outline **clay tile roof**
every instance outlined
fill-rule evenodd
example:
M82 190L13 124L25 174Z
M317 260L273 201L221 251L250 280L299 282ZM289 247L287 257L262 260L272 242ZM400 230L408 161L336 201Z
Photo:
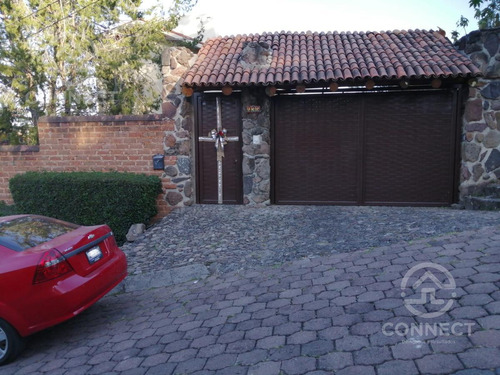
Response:
M363 32L293 33L287 32L255 34L213 38L205 42L194 65L185 73L183 85L189 87L210 87L225 86L307 84L337 82L354 79L361 80L373 79L388 80L407 79L474 77L482 74L470 59L455 49L449 40L437 32L420 30L396 31L383 32ZM247 44L253 49L246 49Z

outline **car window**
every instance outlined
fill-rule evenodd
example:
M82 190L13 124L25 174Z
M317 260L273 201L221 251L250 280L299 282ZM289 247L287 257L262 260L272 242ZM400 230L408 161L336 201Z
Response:
M37 217L22 217L6 222L0 223L0 245L2 245L16 251L21 251L38 245L48 241L73 230L78 227L75 225L46 219Z

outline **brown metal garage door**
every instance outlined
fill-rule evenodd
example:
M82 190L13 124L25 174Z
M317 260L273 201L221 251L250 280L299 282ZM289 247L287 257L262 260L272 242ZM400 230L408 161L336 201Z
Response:
M330 204L447 205L453 203L455 186L456 123L454 94L451 90L430 92L403 92L363 94L284 96L276 98L274 108L273 202L277 204Z

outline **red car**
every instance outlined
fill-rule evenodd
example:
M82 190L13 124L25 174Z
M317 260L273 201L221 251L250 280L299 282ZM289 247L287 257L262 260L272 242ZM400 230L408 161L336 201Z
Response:
M62 322L78 314L96 302L121 282L127 276L127 263L125 255L118 247L110 228L106 225L92 226L81 226L46 217L33 215L17 215L13 216L0 217L0 365L12 361L22 350L25 337L39 331Z

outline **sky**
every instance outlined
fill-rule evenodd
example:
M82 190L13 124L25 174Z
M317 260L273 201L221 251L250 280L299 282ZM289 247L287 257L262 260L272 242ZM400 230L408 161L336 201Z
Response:
M477 29L477 23L472 9L468 6L469 0L198 0L198 2L189 14L183 18L175 30L189 36L195 36L199 26L200 18L204 20L206 29L205 37L224 36L243 34L260 34L264 32L295 31L299 32L304 31L322 32L335 31L377 31L418 29L437 30L439 26L447 32L447 37L451 38L451 32L458 29L456 24L462 14L470 20L467 32ZM460 37L465 34L461 28Z

